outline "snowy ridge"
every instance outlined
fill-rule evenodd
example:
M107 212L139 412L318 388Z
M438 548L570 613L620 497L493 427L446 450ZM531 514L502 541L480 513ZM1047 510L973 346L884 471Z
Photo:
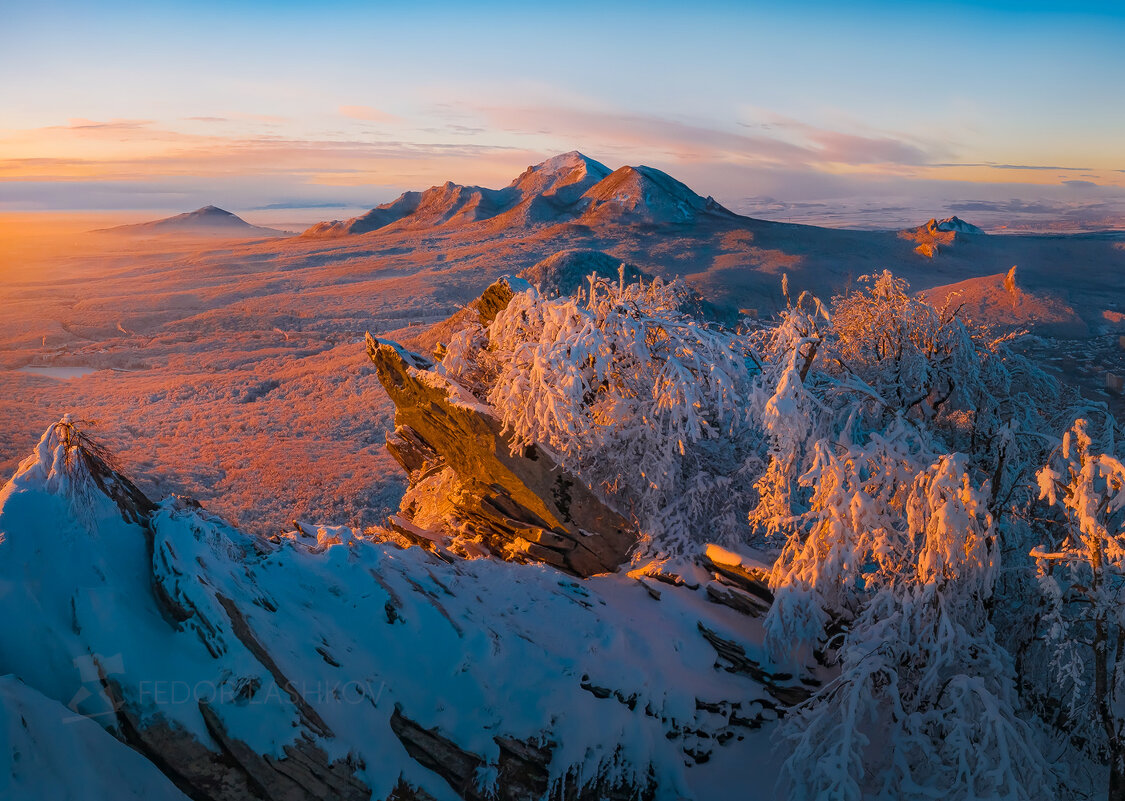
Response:
M127 520L112 497L92 495L88 521L76 519L59 465L87 460L80 444L56 443L39 449L0 494L0 611L11 623L0 629L0 668L61 703L81 696L75 707L161 763L197 797L232 797L214 793L219 774L227 786L265 785L273 796L293 791L293 764L316 765L303 787L320 786L320 797L388 797L402 784L443 800L464 797L453 789L460 778L428 769L424 749L455 747L473 756L475 793L515 784L511 752L520 742L543 757L536 781L606 797L613 786L658 798L717 798L717 788L734 788L748 761L769 773L761 732L777 714L759 621L713 600L702 590L617 574L579 581L548 567L481 559L448 563L419 548L403 549L358 531L310 526L270 542L247 537L188 501L167 499L139 522ZM787 698L802 685L778 677L776 693ZM219 753L239 755L231 767Z
M585 193L581 202L583 207L582 219L589 224L607 220L633 221L647 223L688 223L703 213L731 214L710 198L702 198L680 182L663 172L650 167L626 167L619 169Z

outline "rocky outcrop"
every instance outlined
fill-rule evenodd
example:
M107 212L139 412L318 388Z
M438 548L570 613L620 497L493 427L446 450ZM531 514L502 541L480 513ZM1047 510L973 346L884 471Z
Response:
M397 548L382 531L302 524L294 534L262 539L244 534L185 498L152 502L68 419L50 429L0 496L0 616L21 623L0 628L0 673L11 673L67 711L92 717L159 770L179 792L197 801L241 801L497 799L504 801L738 797L713 793L729 765L768 749L771 723L818 685L812 677L774 673L755 618L769 597L759 556L711 547L703 560L613 572L635 540L625 521L537 449L513 455L491 410L435 371L426 359L373 340L368 344L401 414L394 450L417 487L442 477L445 501L483 548L513 561L545 562L590 579L573 579L557 570L487 559L456 560L440 529L402 512L396 527L427 548ZM504 298L499 288L476 312L484 315Z
M933 217L923 225L899 232L899 237L916 243L915 252L927 258L933 258L941 249L946 248L963 239L963 235L984 235L984 230L955 216L940 221Z
M606 780L603 776L589 782L565 781L552 794L550 768L554 748L551 743L543 744L499 736L492 738L499 750L495 767L497 780L493 789L479 787L479 771L488 764L482 757L464 750L435 730L424 728L396 708L390 720L390 726L411 757L443 778L460 798L470 801L519 801L549 797L563 801L648 801L654 797L654 788L651 784L640 786Z
M441 519L458 523L489 552L510 560L545 562L579 577L614 571L627 560L638 536L625 519L598 499L581 481L557 464L546 451L534 444L513 453L512 442L494 412L458 384L432 369L430 361L389 341L380 341L368 335L367 348L380 380L396 406L395 431L387 437L387 449L408 474L412 489L427 480L441 479ZM442 532L429 531L426 522L434 517L433 510L421 510L406 504L390 522L403 536L431 548L442 541ZM487 290L475 307L482 319L492 319L512 296L509 284L500 283Z
M204 527L223 523L204 514L198 503L182 498L154 504L117 466L111 455L67 416L44 432L35 455L7 487L8 522L0 522L0 545L6 546L7 578L0 578L0 601L8 604L3 616L10 618L20 592L29 592L44 630L35 647L74 647L73 668L63 685L82 688L59 698L73 713L89 713L154 765L187 797L209 801L296 801L312 798L354 801L370 798L370 789L356 777L357 766L346 758L330 757L320 744L335 737L316 709L300 694L300 678L285 675L248 620L246 599L237 601L215 588L216 575L204 577L205 568L262 557L267 549L244 537L223 542L217 556ZM230 710L263 700L263 676L279 689L278 702L293 709L293 738L274 755L244 742L245 730L233 732L226 717ZM21 673L24 680L51 686L49 676L27 669L28 647L9 641L0 646L0 673ZM161 655L148 662L139 654L183 634L167 663ZM48 566L47 577L22 585L10 577ZM43 520L18 510L30 498L39 498ZM200 687L216 688L216 704L191 699ZM203 667L189 682L174 672L184 663ZM63 629L48 614L57 605L65 610L67 626ZM184 696L159 709L173 683ZM52 539L36 538L34 526L42 524L51 529ZM159 521L184 524L186 529L163 530ZM58 522L71 516L77 525L70 529ZM5 638L20 636L14 627L2 633ZM148 625L148 642L137 630ZM193 731L184 720L203 723Z

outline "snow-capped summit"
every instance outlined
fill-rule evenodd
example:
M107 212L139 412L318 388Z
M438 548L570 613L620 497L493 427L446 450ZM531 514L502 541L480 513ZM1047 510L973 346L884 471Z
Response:
M984 234L985 232L977 226L963 220L956 216L954 216L941 220L933 219L927 224L939 231L969 234Z
M210 204L194 211L188 212L171 219L176 219L195 220L223 224L235 224L241 219L232 213L216 206Z
M508 186L519 191L522 200L528 200L535 196L553 197L564 202L572 202L595 184L612 173L606 166L575 150L549 158L538 164L529 167Z
M586 192L582 199L584 221L620 221L654 223L681 223L694 221L699 214L706 212L728 214L727 210L710 198L703 198L681 182L661 171L647 166L632 167L626 166L615 171Z
M487 221L489 226L500 229L574 222L588 224L600 222L683 223L695 221L700 214L732 215L711 198L703 198L669 175L650 167L623 167L615 171L575 150L549 158L528 168L503 189L495 190L477 186L464 186L450 182L420 192L409 192L360 216L348 220L317 223L302 234L307 237L330 237L366 233L377 229L408 230L465 225Z

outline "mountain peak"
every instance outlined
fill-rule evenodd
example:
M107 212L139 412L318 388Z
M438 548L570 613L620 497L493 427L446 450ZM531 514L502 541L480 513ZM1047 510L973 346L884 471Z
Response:
M582 196L587 205L583 217L593 221L609 219L627 219L650 223L681 223L694 221L700 212L730 213L712 199L701 197L684 184L661 170L642 165L637 167L623 166L599 182Z
M566 152L550 157L539 163L528 167L525 173L536 172L554 172L578 168L582 168L595 173L599 173L603 177L611 172L606 166L576 150Z
M317 238L365 233L393 225L395 231L487 222L496 229L581 221L588 223L604 219L648 223L691 223L701 214L732 215L711 198L704 198L664 172L647 166L623 167L615 171L575 149L549 158L528 167L505 188L497 190L446 182L420 193L405 193L398 199L350 220L317 223L302 235Z
M52 494L70 498L76 508L89 508L97 491L115 503L124 519L138 522L154 509L154 505L135 484L118 470L111 455L102 445L81 430L79 421L75 421L70 414L66 414L59 421L48 426L31 455L22 462L8 487L36 488Z
M607 167L575 150L554 156L528 168L509 185L510 189L519 190L521 202L528 202L537 197L549 197L564 203L573 202L591 187L612 173Z
M981 228L965 221L956 216L952 216L943 220L931 220L931 224L939 231L974 234L982 234L985 232Z
M233 213L213 205L208 205L195 210L148 222L102 229L98 232L130 234L169 234L219 236L282 236L284 232L269 228L252 225Z

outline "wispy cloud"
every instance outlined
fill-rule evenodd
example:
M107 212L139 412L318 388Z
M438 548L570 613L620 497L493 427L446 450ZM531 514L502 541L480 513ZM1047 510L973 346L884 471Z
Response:
M988 162L952 162L929 165L935 167L964 168L984 168L1000 170L1039 171L1088 172L1094 168L1069 166L1007 164Z
M818 146L818 159L826 162L853 165L892 164L911 166L927 165L931 157L924 149L914 144L888 137L867 137L835 131L816 131L809 134L809 138Z
M151 120L140 120L118 119L106 121L98 121L78 118L69 120L67 126L57 126L55 127L75 131L100 131L115 132L144 130L155 123Z
M617 152L661 154L682 161L710 161L765 165L787 168L823 168L835 165L858 167L873 165L911 167L929 164L937 154L924 144L889 135L870 136L818 128L793 121L780 121L755 124L708 125L655 115L629 114L584 109L543 107L519 108L493 106L476 109L488 127L526 136L543 137L569 141L595 142L603 149Z
M352 119L366 121L388 123L400 122L402 119L397 116L373 107L365 105L341 105L338 109L339 114Z
M538 160L539 154L511 146L480 144L457 137L416 141L382 138L377 135L299 138L272 133L239 136L182 132L145 121L112 121L105 123L82 120L79 124L0 133L0 191L6 207L73 207L84 202L97 207L121 208L131 194L137 207L176 207L180 197L206 199L206 185L228 188L233 195L243 198L242 207L276 204L297 208L328 204L335 206L379 203L407 188L429 187L451 178L463 182L483 181L503 185L528 164Z

